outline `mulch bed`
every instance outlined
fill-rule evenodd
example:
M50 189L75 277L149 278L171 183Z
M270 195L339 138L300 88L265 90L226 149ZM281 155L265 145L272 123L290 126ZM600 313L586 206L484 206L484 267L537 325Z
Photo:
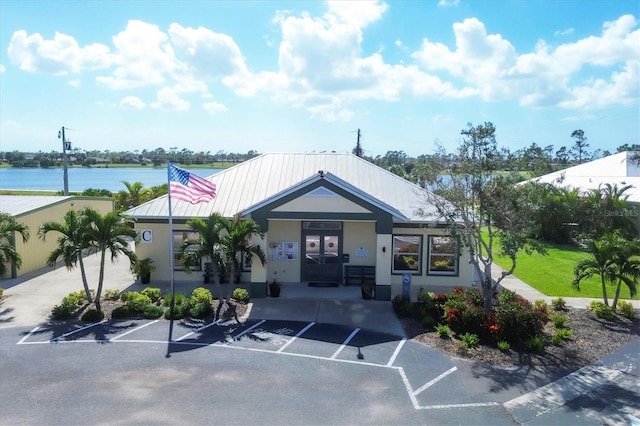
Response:
M399 318L408 338L437 349L448 355L497 366L528 366L544 369L556 368L577 370L609 355L640 336L640 319L630 320L620 316L610 321L598 318L589 310L570 308L561 313L567 317L566 327L573 331L573 337L559 345L553 345L550 340L555 332L554 324L550 321L544 328L545 347L542 352L532 353L523 347L512 347L509 352L500 352L495 344L482 344L475 348L468 349L456 338L442 339L434 329L426 329L416 318Z

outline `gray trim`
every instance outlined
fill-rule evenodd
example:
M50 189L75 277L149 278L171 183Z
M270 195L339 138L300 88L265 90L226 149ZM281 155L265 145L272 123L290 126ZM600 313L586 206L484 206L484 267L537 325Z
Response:
M375 300L380 301L390 301L391 299L391 285L378 285L378 283L375 287Z
M271 219L322 220L339 220L343 221L358 220L364 220L381 222L383 231L393 223L393 218L390 213L343 189L326 180L320 179L287 194L250 212L250 217L257 222ZM334 213L306 212L274 212L273 209L277 208L314 190L320 187L324 187L372 212L370 213L342 213L338 212Z
M267 296L267 286L266 282L251 282L249 292L250 290L250 298L266 298Z

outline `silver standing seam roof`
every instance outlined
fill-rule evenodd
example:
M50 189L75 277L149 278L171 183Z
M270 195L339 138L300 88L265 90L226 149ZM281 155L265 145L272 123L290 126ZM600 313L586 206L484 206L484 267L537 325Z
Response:
M207 203L193 204L171 198L173 219L186 219L194 217L207 217L215 212L230 218L239 213L244 215L267 202L274 200L319 178L319 171L323 171L325 177L328 181L341 187L392 214L395 222L435 222L438 216L435 207L426 205L426 190L355 155L346 153L266 153L205 178L217 186L217 197ZM165 195L128 210L126 214L135 219L151 219L168 218L168 196ZM417 212L422 209L422 215Z
M548 183L559 187L574 188L582 192L586 192L593 189L597 189L602 185L606 184L617 185L619 189L628 185L632 186L624 193L630 203L640 203L640 165L639 160L635 159L636 152L625 151L616 154L554 172L522 182Z
M0 195L0 212L9 214L10 216L17 217L58 203L74 197L70 196L49 196L27 195Z

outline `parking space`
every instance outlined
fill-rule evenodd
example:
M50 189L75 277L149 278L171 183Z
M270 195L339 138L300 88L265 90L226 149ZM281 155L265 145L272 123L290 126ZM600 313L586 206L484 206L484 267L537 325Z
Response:
M352 363L394 370L400 375L410 401L415 409L451 408L468 406L499 405L466 393L452 361L441 353L397 336L359 328L332 324L319 324L312 322L277 320L217 321L209 323L197 321L131 320L115 322L101 322L89 325L67 324L43 324L29 331L17 344L26 345L92 343L167 343L170 351L180 352L191 347L231 347L235 349L267 352L281 355L309 358L327 362Z

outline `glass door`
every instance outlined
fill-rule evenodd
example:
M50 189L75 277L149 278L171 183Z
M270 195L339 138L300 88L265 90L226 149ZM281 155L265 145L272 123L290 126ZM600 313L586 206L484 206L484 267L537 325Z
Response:
M308 229L311 228L322 228L310 226L305 228L303 233L304 243L304 259L302 267L302 281L311 282L327 282L338 283L342 281L342 262L341 255L342 251L341 242L341 230L331 229Z

